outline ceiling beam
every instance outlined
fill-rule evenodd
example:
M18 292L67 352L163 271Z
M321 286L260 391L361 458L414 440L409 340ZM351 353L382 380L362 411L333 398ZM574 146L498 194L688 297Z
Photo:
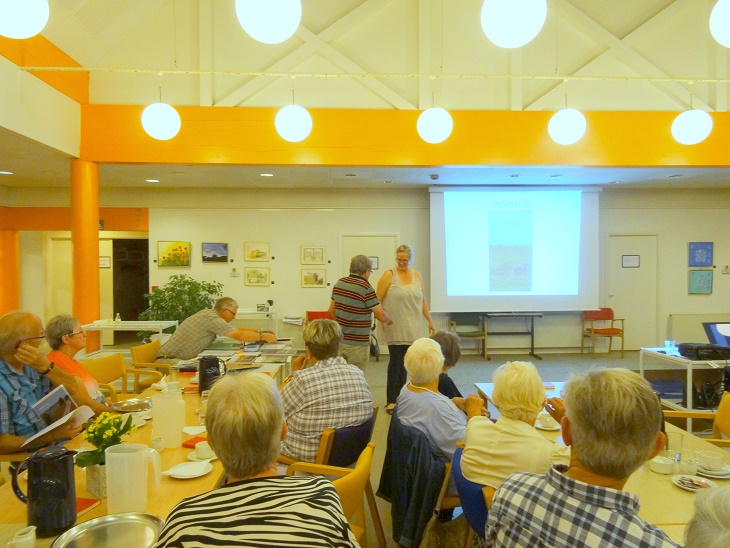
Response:
M200 69L205 71L212 70L213 66L213 25L212 2L198 2L199 19L198 23L199 43L198 52ZM211 74L199 74L199 106L213 106L213 78Z

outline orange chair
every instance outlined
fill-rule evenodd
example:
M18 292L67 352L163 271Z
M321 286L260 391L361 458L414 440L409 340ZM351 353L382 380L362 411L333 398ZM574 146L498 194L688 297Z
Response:
M306 311L306 321L308 322L319 319L333 319L328 311Z
M730 415L730 392L724 392L720 403L716 412L706 411L688 411L664 410L664 414L665 418L685 418L714 420L712 439L702 438L706 441L720 447L730 447Z
M591 339L591 353L595 355L595 342L597 337L609 337L609 342L608 353L611 353L613 337L617 337L621 339L621 358L624 358L624 318L614 318L614 311L610 308L601 308L598 310L584 311L582 325L581 348L581 353L584 353L584 344L586 336ZM615 326L616 322L620 322L621 328Z

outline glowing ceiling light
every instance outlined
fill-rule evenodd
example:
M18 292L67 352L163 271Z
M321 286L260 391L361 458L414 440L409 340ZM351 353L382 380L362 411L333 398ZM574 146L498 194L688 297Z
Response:
M719 0L711 12L709 23L710 31L715 40L723 46L730 48L730 0Z
M10 38L17 39L26 39L36 35L41 32L47 23L49 18L49 5L48 0L0 0L0 35Z
M279 110L275 119L275 126L278 133L283 139L292 142L298 142L304 140L311 132L313 125L311 116L305 108L297 105L288 105Z
M453 129L453 121L449 113L445 109L439 108L431 108L422 112L417 121L417 131L420 137L425 141L432 144L437 144L442 142L449 137Z
M173 107L165 103L158 102L148 105L144 110L141 117L142 125L147 134L156 139L161 140L169 140L176 136L180 130L181 126L181 120L179 115Z
M547 0L485 0L481 12L481 22L483 30L488 39L498 46L504 48L515 48L523 46L535 38L544 25L547 11Z
M585 133L587 125L584 115L579 111L575 109L566 108L555 113L551 118L548 127L548 131L551 138L557 143L563 145L570 145L581 139Z
M292 36L300 24L302 12L301 0L236 0L236 12L239 22L245 31L253 38L263 43L270 44L279 44Z
M695 109L680 113L675 119L671 129L674 139L681 144L688 145L692 145L697 144L705 140L711 132L713 127L713 122L712 118L707 112Z

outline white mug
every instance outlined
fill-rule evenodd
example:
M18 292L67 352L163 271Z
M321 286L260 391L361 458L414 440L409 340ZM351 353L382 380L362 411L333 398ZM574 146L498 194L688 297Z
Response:
M537 422L540 427L553 429L559 426L558 422L551 416L547 414L542 414L537 416Z
M723 455L720 453L712 451L694 451L696 461L699 467L708 470L722 470L726 468L726 466L723 460Z
M36 526L28 526L16 532L13 538L7 543L7 547L18 548L32 548L35 546L36 538Z
M196 458L201 459L209 459L213 457L214 453L212 449L207 441L201 441L195 444L195 450Z
M691 459L682 459L679 464L680 466L680 473L688 475L696 475L697 471L697 465L695 461Z

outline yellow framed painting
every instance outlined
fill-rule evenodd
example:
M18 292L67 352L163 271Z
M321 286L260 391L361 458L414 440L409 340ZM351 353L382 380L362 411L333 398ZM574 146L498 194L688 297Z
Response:
M244 260L248 262L250 261L265 262L270 261L270 250L269 243L261 242L246 242L244 245Z
M244 270L244 284L247 286L270 286L270 268L250 267L246 267Z
M190 267L191 249L191 243L180 241L157 241L157 259L158 267Z

